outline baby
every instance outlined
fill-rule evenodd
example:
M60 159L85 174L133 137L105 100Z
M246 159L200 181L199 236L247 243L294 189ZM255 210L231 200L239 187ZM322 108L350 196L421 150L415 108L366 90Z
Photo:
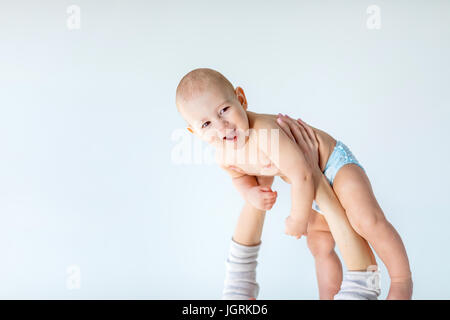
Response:
M254 113L247 110L247 101L242 87L235 88L220 72L209 69L196 69L184 76L177 87L176 98L177 108L188 124L188 130L216 148L216 162L231 175L234 185L247 202L262 210L270 210L277 199L277 193L260 183L264 176L279 176L291 185L291 210L286 222L285 232L289 235L299 238L306 233L315 194L312 170L298 147L278 125L276 115ZM327 178L342 205L353 228L370 243L386 265L391 276L391 287L388 298L397 299L411 299L412 283L408 260L405 249L399 235L386 219L376 200L364 170L347 146L323 131L313 128L319 142L319 167Z

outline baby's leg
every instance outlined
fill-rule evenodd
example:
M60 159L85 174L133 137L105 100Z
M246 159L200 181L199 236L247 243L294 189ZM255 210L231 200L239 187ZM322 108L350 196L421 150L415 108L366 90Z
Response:
M327 178L322 175L317 186L316 195L316 199L324 215L334 239L339 248L346 266L347 270L344 275L340 291L334 297L335 300L349 299L366 300L377 299L380 293L378 271L376 271L375 259L367 242L359 235L353 229L347 218L345 210L344 210L331 187Z
M412 294L412 285L410 269L405 247L399 235L392 225L388 222L373 193L370 182L363 169L354 164L347 164L338 171L333 182L333 187L341 203L345 210L351 224L355 231L368 241L385 264L389 272L392 283L388 298L410 299ZM403 285L396 285L400 283Z
M342 265L334 249L335 245L335 242L331 234L327 223L323 215L320 214L313 210L308 224L307 235L307 244L315 260L315 265L319 291L319 298L322 300L332 300L339 290L342 282Z

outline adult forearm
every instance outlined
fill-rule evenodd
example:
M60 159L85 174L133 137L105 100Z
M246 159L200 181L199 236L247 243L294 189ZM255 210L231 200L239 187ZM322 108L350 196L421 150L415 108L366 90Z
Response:
M246 202L239 216L238 220L233 236L233 240L241 244L250 246L260 244L261 238L265 216L265 211L257 209L247 202Z
M256 299L259 292L259 286L256 280L256 271L258 254L261 243L261 236L265 215L265 211L259 210L254 207L249 203L245 203L238 220L230 247L226 263L226 272L222 299Z

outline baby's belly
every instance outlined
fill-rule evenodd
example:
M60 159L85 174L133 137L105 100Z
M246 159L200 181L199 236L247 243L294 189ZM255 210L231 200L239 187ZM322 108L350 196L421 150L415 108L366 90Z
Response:
M251 175L268 176L272 176L279 175L280 171L276 165L271 161L269 157L259 150L256 154L258 156L254 158L248 157L243 165L239 165L247 174ZM249 161L252 159L254 161Z
M238 165L238 167L242 169L244 171L249 175L262 176L273 176L280 175L281 173L279 169L271 161L270 163L258 164L246 164Z

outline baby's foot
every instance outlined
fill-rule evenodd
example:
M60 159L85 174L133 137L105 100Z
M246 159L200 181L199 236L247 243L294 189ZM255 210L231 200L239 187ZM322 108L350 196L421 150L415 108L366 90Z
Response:
M409 300L412 298L413 284L412 280L410 278L402 281L395 281L391 282L391 284L388 296L387 295L387 300Z

